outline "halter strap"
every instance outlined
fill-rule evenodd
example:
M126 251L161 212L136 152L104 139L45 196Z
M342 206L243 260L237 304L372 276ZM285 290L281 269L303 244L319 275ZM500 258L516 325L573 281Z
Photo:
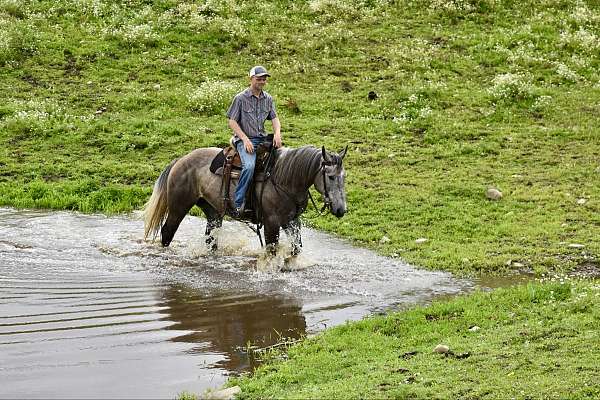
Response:
M331 200L329 196L329 192L327 187L326 180L325 167L328 166L332 166L337 164L332 161L328 162L324 160L322 160L321 165L322 176L324 195L324 204L321 213L328 208L331 208L331 204L332 204Z

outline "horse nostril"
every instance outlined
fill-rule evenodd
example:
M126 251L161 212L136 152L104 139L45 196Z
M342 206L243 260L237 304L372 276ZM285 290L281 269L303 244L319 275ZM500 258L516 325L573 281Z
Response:
M340 218L344 216L345 212L342 208L338 209L337 209L335 213L336 217Z

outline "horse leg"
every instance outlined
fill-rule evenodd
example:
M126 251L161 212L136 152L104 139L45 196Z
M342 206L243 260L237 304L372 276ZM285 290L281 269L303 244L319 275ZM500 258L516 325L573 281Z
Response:
M189 201L185 202L181 200L181 197L173 197L178 199L178 201L173 203L169 202L169 207L168 216L164 224L161 229L161 242L164 248L165 247L169 246L182 220L187 214L194 204L194 201Z
M205 241L208 247L211 251L215 251L217 248L217 243L216 239L212 234L213 229L221 227L222 223L222 218L216 210L216 209L209 204L206 200L201 198L197 201L196 205L201 208L207 219L206 232L205 230L206 241Z
M169 212L168 216L164 224L161 229L161 242L163 247L167 247L171 242L181 222L189 210L178 210L175 212Z
M266 251L271 255L275 255L278 243L280 226L274 222L265 221L264 228L264 233L266 246L265 247Z
M298 217L288 223L284 228L284 230L291 239L291 255L296 256L300 254L302 245L301 236L301 222Z

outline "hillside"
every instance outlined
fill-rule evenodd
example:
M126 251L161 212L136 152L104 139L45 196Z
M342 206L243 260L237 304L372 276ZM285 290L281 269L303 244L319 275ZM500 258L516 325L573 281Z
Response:
M229 138L224 112L233 94L247 84L247 69L256 64L265 65L272 73L267 89L277 101L286 146L312 144L338 150L350 144L346 160L349 213L340 220L307 212L307 223L417 265L462 273L522 271L542 272L598 267L600 225L600 6L597 1L432 0L428 1L377 0L272 2L212 0L201 2L166 0L149 1L67 0L32 1L0 0L0 205L115 213L139 209L151 193L152 184L169 161L197 147L223 145ZM504 194L500 201L487 200L484 192L492 186Z

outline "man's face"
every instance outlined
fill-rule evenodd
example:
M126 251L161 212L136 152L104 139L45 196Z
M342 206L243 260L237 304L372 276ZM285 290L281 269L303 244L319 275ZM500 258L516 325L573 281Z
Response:
M251 78L251 84L252 88L258 90L262 90L265 85L267 81L267 76L254 76L252 77Z

